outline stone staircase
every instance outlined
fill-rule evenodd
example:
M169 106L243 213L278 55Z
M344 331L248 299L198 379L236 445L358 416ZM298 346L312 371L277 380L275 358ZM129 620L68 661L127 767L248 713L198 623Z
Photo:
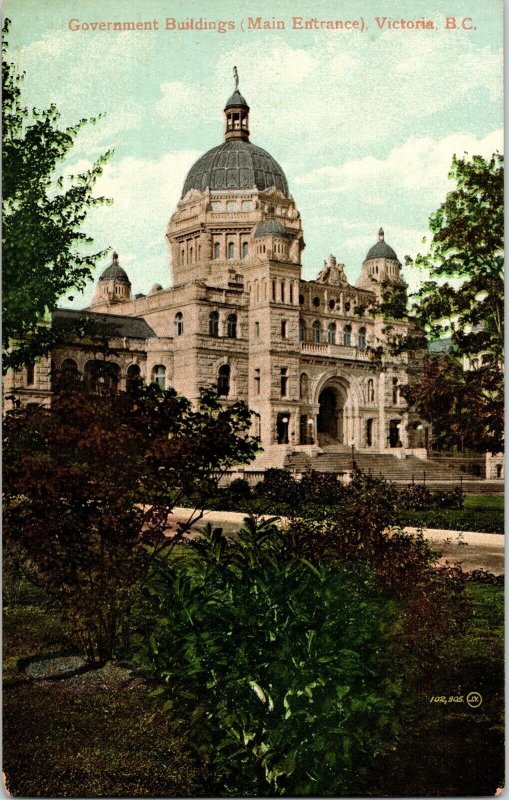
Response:
M431 459L425 460L409 455L402 459L389 454L378 454L354 451L353 455L356 465L366 473L376 476L381 476L388 480L409 483L413 481L421 483L425 481L433 483L450 482L458 483L468 477L461 471L457 465L450 465L441 461ZM310 470L335 473L344 473L352 471L352 451L348 448L340 450L329 448L311 458L307 453L295 452L288 455L284 466L294 472L300 473Z

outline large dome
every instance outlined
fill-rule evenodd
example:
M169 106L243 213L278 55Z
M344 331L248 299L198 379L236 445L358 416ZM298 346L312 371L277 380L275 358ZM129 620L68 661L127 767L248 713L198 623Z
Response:
M268 152L246 140L238 139L229 139L220 145L208 151L191 168L185 180L182 194L183 198L190 189L205 190L249 189L254 188L262 191L272 187L280 190L287 197L289 193L287 180L281 167Z

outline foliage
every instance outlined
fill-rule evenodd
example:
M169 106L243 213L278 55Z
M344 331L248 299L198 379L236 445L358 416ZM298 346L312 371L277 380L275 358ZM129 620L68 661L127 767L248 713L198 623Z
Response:
M8 59L7 37L11 21L6 19L4 25L3 61L2 66L3 90L3 314L4 368L17 368L50 350L56 341L55 332L46 326L38 324L64 293L72 288L81 289L91 276L91 269L104 252L85 255L82 247L93 242L82 229L88 211L106 199L92 195L94 185L110 153L103 154L89 170L69 177L64 181L59 169L71 150L78 133L90 120L82 119L75 125L65 128L59 127L59 113L54 105L44 110L28 109L23 104L21 88L23 77Z
M30 408L8 413L4 428L4 547L54 598L72 623L86 656L100 661L109 660L127 633L131 589L143 576L153 554L179 540L197 515L181 526L171 541L164 536L168 515L182 493L194 493L203 502L209 489L216 485L222 471L235 462L249 461L257 447L249 435L250 413L240 402L222 410L213 394L204 390L198 409L193 411L188 401L171 390L163 391L153 385L136 389L130 394L97 396L73 388L60 392L50 409Z
M398 620L394 605L375 587L367 570L347 570L337 565L314 565L300 557L288 538L270 520L260 524L249 518L235 540L227 540L218 529L209 528L162 568L149 589L154 616L147 651L166 711L174 715L176 730L190 726L199 754L216 765L227 794L345 795L366 785L373 759L393 735L395 706L402 687L393 636Z
M454 157L449 177L456 182L455 188L449 192L438 210L430 218L431 242L428 254L416 256L415 265L429 271L432 280L425 282L417 295L418 305L414 310L428 333L435 338L450 334L455 352L474 356L480 353L489 353L499 360L503 353L504 241L504 158L496 152L489 160L474 155L471 159ZM455 285L443 281L447 278L455 280Z
M501 452L504 447L504 384L503 374L498 365L490 362L472 370L465 370L461 361L447 353L437 356L425 357L418 382L411 383L401 390L407 401L422 417L433 422L433 439L435 449L448 449L456 447L461 451L468 450L479 452Z
M424 418L432 422L437 446L466 448L479 452L500 452L503 448L503 375L502 371L504 328L504 212L503 197L504 172L502 155L495 153L489 160L475 154L472 158L453 158L450 177L456 184L430 219L431 239L428 252L417 256L414 264L428 271L430 277L417 292L412 310L420 335L410 337L401 347L423 347L422 333L431 341L448 337L450 350L425 361L423 371L408 389L405 396L410 405ZM464 359L469 362L466 371Z

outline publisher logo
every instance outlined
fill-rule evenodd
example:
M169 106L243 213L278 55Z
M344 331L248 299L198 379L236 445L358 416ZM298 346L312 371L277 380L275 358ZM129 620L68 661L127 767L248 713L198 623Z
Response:
M481 694L477 692L471 692L467 695L466 700L468 705L473 708L478 708L482 704L483 700Z

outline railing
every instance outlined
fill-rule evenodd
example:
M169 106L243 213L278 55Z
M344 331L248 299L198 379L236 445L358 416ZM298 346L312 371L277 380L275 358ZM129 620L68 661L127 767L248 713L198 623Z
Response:
M348 346L323 342L313 342L305 341L301 343L301 352L313 355L321 355L331 357L368 361L373 360L369 350L353 346Z

